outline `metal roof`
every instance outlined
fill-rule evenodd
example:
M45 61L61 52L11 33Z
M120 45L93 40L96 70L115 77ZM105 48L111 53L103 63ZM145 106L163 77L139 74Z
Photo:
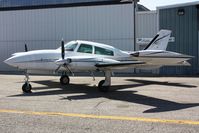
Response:
M51 8L68 7L89 6L102 5L122 4L127 4L131 3L131 0L124 1L118 0L0 0L0 11L18 10L22 10L37 9ZM142 5L138 4L138 11L149 11L149 9L148 9Z
M16 7L29 6L48 5L63 4L71 4L86 3L101 2L107 3L110 2L120 2L120 0L0 0L0 7Z
M178 4L170 5L165 6L161 6L157 7L157 10L162 9L173 8L180 7L191 6L195 5L199 5L199 1L195 1L197 2L191 2Z

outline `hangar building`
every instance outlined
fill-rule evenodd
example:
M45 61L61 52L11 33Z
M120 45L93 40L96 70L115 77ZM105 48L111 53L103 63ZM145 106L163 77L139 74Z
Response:
M190 3L180 4L168 6L159 7L157 8L159 20L159 29L168 29L172 30L172 35L175 39L176 40L170 43L169 44L167 50L175 51L178 52L194 56L194 58L189 62L193 65L190 67L165 67L161 68L160 73L161 74L169 74L167 75L176 74L184 74L182 75L198 74L199 72L199 2L192 2Z

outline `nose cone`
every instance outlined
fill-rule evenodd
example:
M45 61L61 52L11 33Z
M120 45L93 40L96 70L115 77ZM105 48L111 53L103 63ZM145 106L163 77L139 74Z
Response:
M14 61L15 61L14 58L16 57L11 57L7 59L3 62L11 66L16 67L16 65Z

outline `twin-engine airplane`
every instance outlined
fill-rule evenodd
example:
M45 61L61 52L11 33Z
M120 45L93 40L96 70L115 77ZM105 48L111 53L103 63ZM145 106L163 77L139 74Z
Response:
M104 72L105 80L100 81L98 85L99 90L106 93L111 85L111 81L112 71L120 69L126 69L132 67L132 68L149 69L159 68L163 66L187 66L191 65L186 61L192 58L192 56L182 54L166 50L171 33L171 31L167 30L161 30L152 40L146 47L144 50L132 52L127 52L123 51L111 46L99 43L86 41L72 41L65 44L63 40L60 48L53 50L42 50L28 51L26 45L25 48L26 52L22 52L13 54L10 58L4 61L7 64L11 66L16 67L19 69L25 70L25 83L22 87L23 92L30 93L32 88L30 83L28 74L30 70L50 71L63 72L59 82L63 85L68 85L70 80L66 73L68 72L72 73L75 71L85 71L89 72L100 71Z

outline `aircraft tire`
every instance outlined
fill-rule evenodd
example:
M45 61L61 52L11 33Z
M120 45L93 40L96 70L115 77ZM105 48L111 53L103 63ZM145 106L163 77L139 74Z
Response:
M100 92L108 92L110 87L111 86L103 86L103 85L105 81L106 80L101 80L98 85L98 88Z
M24 83L22 87L22 91L25 93L31 93L32 91L31 92L32 88L31 84L30 84L26 82L27 83Z
M69 78L67 75L63 75L62 77L61 75L60 81L61 85L68 85L70 83L70 79Z

